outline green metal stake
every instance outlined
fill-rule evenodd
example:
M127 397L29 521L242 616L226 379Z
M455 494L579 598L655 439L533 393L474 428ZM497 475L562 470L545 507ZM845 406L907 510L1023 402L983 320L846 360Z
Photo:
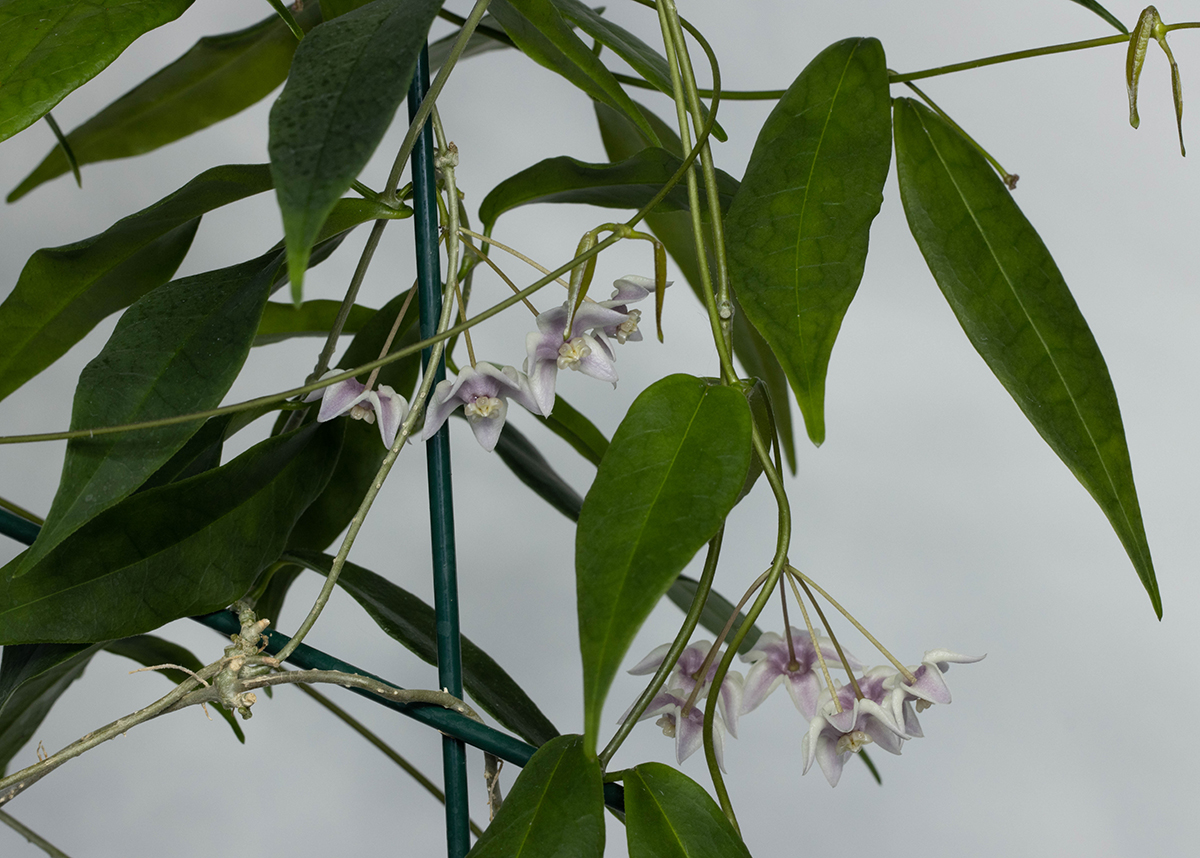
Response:
M438 657L439 685L457 698L463 697L449 442L449 426L445 424L426 444ZM420 328L424 339L434 336L442 307L436 178L432 129L427 123L416 139L411 158L414 199ZM443 735L443 762L448 858L462 858L469 851L470 841L465 744L460 740ZM420 53L408 95L410 122L415 115L430 85L427 47ZM430 348L422 353L428 371L435 372L435 384L446 376L444 359L434 368L428 367Z

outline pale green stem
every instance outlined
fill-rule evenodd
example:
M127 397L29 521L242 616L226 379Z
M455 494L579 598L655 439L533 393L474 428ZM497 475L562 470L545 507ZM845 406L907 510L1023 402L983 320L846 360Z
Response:
M24 837L27 841L41 849L53 858L69 858L69 856L7 813L0 811L0 820Z
M296 21L290 10L281 0L267 0L267 1L286 25L298 41L302 41L305 35L303 30Z

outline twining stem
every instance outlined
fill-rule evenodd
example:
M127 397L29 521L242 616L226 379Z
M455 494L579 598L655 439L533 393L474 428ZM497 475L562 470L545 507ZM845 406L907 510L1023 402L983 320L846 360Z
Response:
M27 841L41 849L53 858L69 858L69 856L7 813L0 811L0 820L24 837Z
M297 688L333 714L370 743L397 765L440 802L445 803L445 793L429 778L376 734L329 698L308 684L298 683ZM483 835L483 831L474 821L470 821L470 828L477 838Z

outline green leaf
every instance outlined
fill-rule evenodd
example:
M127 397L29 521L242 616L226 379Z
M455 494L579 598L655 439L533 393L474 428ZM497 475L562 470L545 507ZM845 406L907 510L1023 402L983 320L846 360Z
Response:
M652 47L633 34L578 0L552 0L553 4L564 17L594 39L612 50L647 81L667 96L674 96L667 60ZM712 135L724 143L727 139L727 135L718 123L714 123ZM708 109L702 105L701 110L705 122L708 118Z
M314 241L329 212L365 166L391 122L398 105L405 99L418 56L442 0L379 0L315 27L298 47L286 86L271 110L269 148L272 173L282 214L288 251L288 268L295 302L299 302L305 268Z
M240 417L245 412L225 414L211 418L165 463L154 472L136 491L145 491L185 479L215 468L219 467L224 443L235 417Z
M699 619L699 624L718 638L723 632L730 616L734 613L735 605L716 591L711 589ZM680 574L667 591L668 598L685 613L690 609L699 585L695 579ZM739 654L744 654L752 650L763 631L753 624L738 649ZM745 614L738 610L737 619L728 633L733 636L745 621Z
M546 159L504 180L487 195L480 206L480 218L487 230L503 212L532 203L580 203L609 208L638 209L649 202L672 177L681 164L681 159L663 149L645 148L619 163L603 164L587 163L565 156ZM681 183L676 185L656 207L656 211L678 211L688 209L687 186ZM722 210L727 209L738 189L738 181L718 169L717 178ZM707 213L707 204L702 196L702 210Z
M624 772L627 844L630 858L750 858L750 853L738 833L717 804L701 786L678 770L660 763L647 762Z
M460 60L498 50L505 50L513 47L492 15L485 15L468 41ZM429 64L431 70L439 69L444 65L461 30L456 30L448 35L429 44ZM493 37L490 33L495 33L497 37Z
M193 0L8 0L0 4L0 121L0 141L9 138L42 117L71 92L101 72L139 36L175 19L189 7Z
M597 740L603 703L623 656L642 622L695 553L714 535L735 502L747 475L751 452L751 418L746 399L739 391L680 373L664 378L647 388L634 402L615 434L583 506L578 524L575 555L580 639L584 677L585 732L591 749Z
M176 665L196 673L204 666L191 651L180 645L152 635L139 635L114 641L104 646L107 651L132 660L146 667L153 667L165 664ZM245 744L245 736L232 711L215 705L216 712L228 723L239 742ZM155 671L177 685L190 676L185 670L167 668Z
M879 211L890 161L890 107L886 63L882 46L873 38L852 38L830 45L808 64L770 114L759 135L743 180L725 223L730 274L747 317L769 343L792 385L811 440L819 446L825 438L824 398L827 366L841 322L856 292L864 270L871 222Z
M149 152L215 124L243 110L268 95L285 80L298 43L283 21L275 14L252 26L235 32L201 38L189 51L108 105L65 137L80 165L130 157ZM39 185L68 171L69 164L58 146L7 196L10 204ZM319 5L310 2L295 16L306 31L321 21Z
M492 822L468 854L470 858L601 858L604 852L605 832L602 773L596 756L586 750L583 738L576 734L556 738L544 744L526 764Z
M519 49L537 63L557 73L595 100L607 104L620 112L638 127L654 145L661 145L656 134L641 112L601 61L575 33L550 0L492 0L489 9Z
M501 460L526 485L553 507L573 521L578 521L583 499L554 469L527 437L509 422L504 425L496 446L495 451Z
M339 311L342 301L321 299L304 302L299 308L291 304L267 302L253 344L259 346L277 343L296 337L306 337L327 336ZM369 319L375 315L375 309L356 304L351 307L349 315L342 329L345 334L356 334Z
M559 436L591 463L598 466L609 445L609 441L587 417L578 411L560 396L556 395L555 402L550 417L535 415L550 431Z
M369 570L346 562L337 583L360 604L383 631L429 664L436 664L437 656L436 631L437 621L435 610L421 599ZM534 745L541 745L559 735L557 730L516 682L489 656L464 636L462 642L463 686L480 707L503 725ZM310 551L288 551L284 559L327 576L334 559L327 555Z
M203 213L272 188L267 165L225 165L207 170L164 199L119 221L103 233L74 244L36 251L26 264L11 294L0 305L0 400L53 363L108 315L124 308L149 291L169 281L188 250Z
M6 773L8 765L14 756L32 738L52 707L72 683L81 676L94 654L103 648L102 644L87 646L50 644L4 646L0 666L0 776Z
M934 277L971 342L1035 428L1101 507L1124 545L1160 619L1162 607L1138 501L1116 393L1098 345L1044 243L981 156L959 133L923 106L907 99L896 99L895 135L901 195L909 225Z
M790 470L795 473L796 461L788 382L785 373L767 344L748 321L734 295L734 314L732 330L732 344L735 355L749 375L762 379L767 385L773 401L781 404L776 410L776 423L782 448ZM652 213L645 218L646 226L664 245L698 299L703 303L704 299L696 246L689 213L681 212ZM604 105L595 102L594 107L606 153L615 160L628 158L648 145L635 126L618 113ZM678 135L658 117L643 106L639 105L669 151L680 155L681 145Z
M219 404L242 368L269 292L278 254L270 251L266 256L223 269L177 280L140 298L122 317L104 348L81 372L73 404L71 430L78 430L143 422L214 408ZM202 419L146 430L72 439L68 442L62 477L43 528L15 577L27 575L53 547L91 518L125 498L171 458L203 424Z
M1129 33L1128 29L1124 26L1122 22L1109 12L1095 0L1074 0L1072 1L1090 10L1102 18L1117 29L1120 33Z
M76 643L113 639L148 632L174 619L219 610L242 596L263 568L277 559L296 520L328 480L338 455L344 421L336 421L265 440L222 467L161 488L135 494L91 520L50 552L33 573L14 579L21 555L0 569L0 644L49 642Z

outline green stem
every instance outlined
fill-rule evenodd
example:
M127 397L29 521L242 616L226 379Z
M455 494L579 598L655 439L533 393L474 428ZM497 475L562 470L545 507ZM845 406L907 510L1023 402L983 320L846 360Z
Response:
M889 75L889 83L900 83L998 64L1018 60L1123 43L1129 40L1129 33L1018 51L902 74L894 73Z
M4 823L16 831L29 842L41 849L53 858L70 858L66 854L7 813L0 811L0 822Z
M944 120L959 132L993 167L1010 190L1015 190L1019 175L1008 173L1000 163L924 92L914 84L910 82L904 83L922 99Z
M282 0L268 0L269 3L286 25L298 41L302 41L305 35L303 30Z

